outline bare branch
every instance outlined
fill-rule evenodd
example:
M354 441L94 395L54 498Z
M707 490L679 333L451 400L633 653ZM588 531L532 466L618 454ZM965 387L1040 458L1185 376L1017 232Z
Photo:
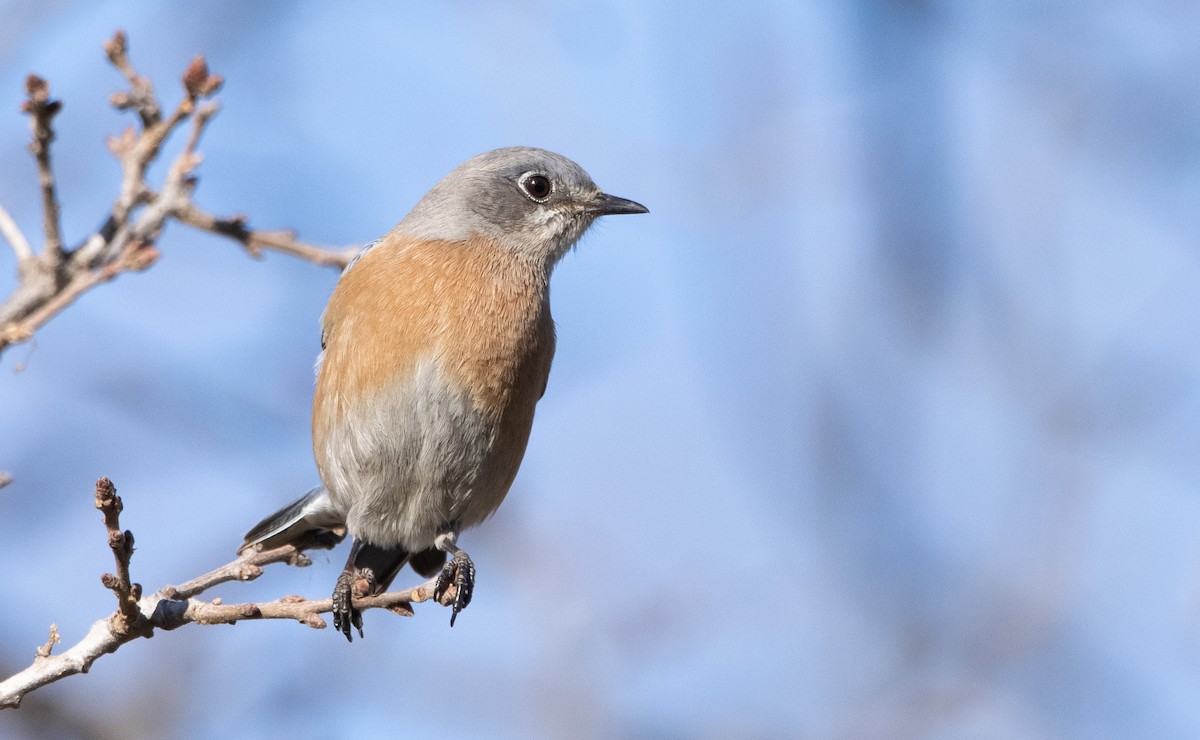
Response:
M45 238L45 257L54 264L62 261L63 243L60 230L60 218L55 183L50 156L50 143L54 138L52 120L62 108L62 102L49 97L49 83L45 80L31 73L26 80L27 99L22 105L22 111L30 115L33 137L30 146L37 163L42 194Z
M154 94L153 87L148 79L137 74L128 59L127 39L123 30L117 30L111 40L104 44L104 49L109 60L126 78L130 85L130 92L115 93L110 99L110 103L120 110L132 109L137 112L142 121L144 130L159 123L161 119L161 110Z
M293 231L262 231L248 229L245 216L219 218L207 213L189 203L175 214L181 223L236 240L254 257L262 257L262 250L269 250L293 256L320 265L343 269L360 249L356 245L335 250L310 244L297 239Z
M129 566L133 550L133 533L121 529L119 518L123 504L110 480L102 477L96 484L95 505L101 510L118 571L101 579L118 595L118 611L94 623L83 639L60 654L52 655L53 645L61 641L56 627L52 625L49 640L36 650L32 665L0 682L0 709L18 707L24 696L35 689L74 674L86 672L97 659L136 639L153 636L155 629L172 630L190 624L234 624L241 621L272 619L293 620L317 630L327 626L321 614L332 611L332 599L309 600L299 596L286 596L270 602L225 604L219 599L204 601L194 597L215 586L230 581L251 581L262 575L264 566L280 562L303 567L312 563L303 550L332 547L340 538L313 536L307 541L266 550L251 547L233 561L179 586L167 586L142 598L139 585L131 581ZM402 616L413 616L412 604L433 600L434 586L433 580L407 590L354 598L353 603L360 610L383 608ZM443 605L454 602L454 586L440 598Z
M121 531L119 517L124 505L121 498L117 496L115 487L106 476L97 481L95 488L95 506L103 513L105 525L108 532L108 544L113 553L116 564L116 575L106 573L101 576L102 583L116 594L118 602L118 610L111 620L115 631L119 634L131 633L137 627L146 632L138 605L141 595L141 585L131 582L129 566L134 549L134 537L130 530Z
M34 258L32 247L14 220L6 209L0 204L0 233L10 245L17 260L18 267L23 269L28 262Z
M49 158L49 141L54 137L49 123L62 105L50 99L48 83L32 75L27 81L28 100L22 107L31 117L34 134L31 149L37 158L44 202L47 242L45 254L36 255L10 217L0 209L0 231L10 243L18 261L20 280L14 292L0 303L0 352L12 344L28 341L43 324L74 302L82 294L124 272L143 270L160 256L155 246L170 219L235 240L255 258L268 249L337 269L344 268L358 248L330 250L302 242L291 231L260 231L247 228L245 216L221 218L206 213L191 202L196 183L195 170L203 159L197 149L202 133L220 108L214 103L199 105L197 101L213 96L221 87L224 79L211 73L202 55L193 59L180 78L185 97L165 119L151 82L137 72L130 61L126 36L119 30L105 45L106 57L128 82L131 89L111 96L115 108L135 111L141 120L140 131L132 127L108 141L108 147L120 162L122 174L119 192L104 226L71 251L64 250L59 229L59 212ZM146 173L168 137L189 118L193 119L192 131L182 152L176 157L157 193L146 181Z
M134 108L142 118L143 127L140 134L135 134L132 129L127 129L120 139L109 139L109 147L121 162L123 174L121 189L113 210L113 219L122 224L135 207L143 203L150 195L145 179L146 172L171 132L187 119L195 109L197 97L202 90L211 89L214 93L220 86L220 78L213 84L202 56L193 59L182 78L186 95L166 121L162 120L161 109L148 80L137 74L128 58L124 33L119 31L105 47L110 60L130 81L131 89L128 93L118 93L110 100L117 109ZM101 252L110 255L119 250L119 246L105 245ZM95 258L94 254L82 254L81 259L91 263Z

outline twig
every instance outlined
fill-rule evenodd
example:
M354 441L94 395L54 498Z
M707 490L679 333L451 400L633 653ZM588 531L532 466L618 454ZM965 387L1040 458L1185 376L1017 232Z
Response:
M148 79L137 74L129 61L127 53L127 39L123 30L117 30L112 39L104 43L104 49L109 60L125 77L130 84L130 92L115 93L110 99L110 103L119 110L134 109L141 118L144 129L154 126L161 120L161 111L154 93L152 85Z
M235 560L179 586L167 586L147 596L140 596L140 586L131 580L129 565L133 550L133 533L121 529L119 518L123 505L113 485L106 477L96 483L96 504L103 514L109 544L117 564L117 574L105 574L101 580L118 596L118 611L94 623L82 640L58 655L52 655L53 645L60 641L56 626L51 626L50 639L36 650L32 665L0 682L0 709L17 707L28 692L71 675L86 672L98 658L142 637L152 637L155 629L172 630L190 624L232 624L248 620L276 619L293 620L318 630L327 627L321 614L332 611L332 599L310 600L297 596L287 596L270 602L225 604L219 599L204 601L194 597L215 586L231 581L249 581L258 578L267 564L284 563L304 567L312 563L303 550L330 547L341 538L313 537L307 541L266 550L250 548ZM353 599L354 606L361 610L381 608L402 616L413 616L412 604L433 600L434 581L409 589ZM443 604L453 602L453 588L440 599Z
M113 553L116 564L116 574L106 573L101 576L101 582L117 596L118 610L111 620L115 632L122 635L136 631L148 633L138 606L142 589L140 584L131 583L129 565L134 549L134 537L130 530L121 531L119 517L124 505L121 498L117 496L115 487L106 476L97 481L95 489L95 506L102 512L108 535L108 544Z
M30 149L34 154L38 169L43 203L44 228L46 243L44 254L50 262L56 264L61 261L63 254L63 243L60 230L60 216L50 155L50 143L54 138L52 121L62 108L61 101L49 99L49 85L46 80L32 74L27 77L25 86L27 99L22 105L22 111L30 115L32 138Z
M214 95L224 83L221 77L210 74L202 55L193 59L181 78L186 95L167 120L161 120L160 110L149 82L135 73L127 58L125 36L119 30L106 47L110 60L131 80L131 92L113 96L112 103L119 108L132 107L138 111L144 126L139 135L128 128L119 139L109 138L108 145L121 163L123 175L120 191L110 220L118 226L108 243L89 244L79 250L75 260L87 268L111 258L122 250L122 240L128 233L120 227L127 222L133 209L148 202L158 210L157 218L144 225L139 238L149 243L149 236L156 238L165 220L184 197L178 187L181 174L192 171L199 160L190 148L185 150L171 167L162 192L156 198L145 181L146 172L159 153L162 145L170 134L195 111L198 98ZM199 122L192 137L191 148L198 140L200 130L211 115L211 109ZM166 196L173 196L168 203L157 203Z
M0 204L0 232L11 247L17 260L18 268L22 267L34 258L32 247L14 220L6 209Z
M36 657L46 658L50 656L55 645L61 643L61 638L57 630L57 624L51 624L49 636L47 642L36 651Z
M176 213L176 217L180 222L189 226L233 239L241 243L250 255L259 259L265 249L293 256L320 265L343 269L359 250L358 245L335 250L310 244L297 239L294 231L263 231L248 229L245 216L235 216L227 218L219 218L203 211L189 202Z

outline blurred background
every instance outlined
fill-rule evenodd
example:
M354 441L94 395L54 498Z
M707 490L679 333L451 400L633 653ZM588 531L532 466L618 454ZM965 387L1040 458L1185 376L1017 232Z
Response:
M390 228L433 183L468 156L502 145L536 145L575 158L605 190L646 203L652 214L600 222L558 269L553 293L560 348L521 474L500 513L462 540L480 567L476 600L451 631L446 610L419 604L414 620L369 611L363 642L285 622L184 629L129 645L0 716L0 735L55 737L369 736L384 733L465 737L1194 737L1200 734L1200 376L1200 5L1182 2L1006 2L863 1L518 3L122 2L0 1L0 200L32 238L40 238L39 194L21 104L24 75L36 71L64 102L54 152L69 243L98 228L117 193L120 172L102 142L134 121L106 104L124 82L105 60L101 43L124 27L134 63L174 107L184 66L198 52L226 79L221 112L204 137L198 205L334 247L366 242ZM0 359L0 467L16 479L0 492L0 675L25 667L55 622L67 647L115 606L98 575L112 567L91 488L101 474L116 481L138 544L132 573L149 591L227 562L247 527L315 482L308 428L319 317L337 272L274 254L253 262L234 243L172 225L153 269L99 288ZM302 570L276 566L254 584L229 584L206 595L230 602L328 594L345 558L344 546ZM0 250L0 294L16 284L10 250Z

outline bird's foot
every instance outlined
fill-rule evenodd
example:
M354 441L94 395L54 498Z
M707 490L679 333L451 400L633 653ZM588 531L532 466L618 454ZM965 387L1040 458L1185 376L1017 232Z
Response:
M454 586L453 601L446 605L452 605L452 613L450 624L453 628L458 613L468 606L472 597L475 580L475 567L469 555L463 550L453 547L453 556L445 565L436 579L434 591L434 599L445 604L442 599L450 587Z
M347 569L341 573L336 583L332 598L334 626L336 631L340 631L348 641L353 641L351 627L356 628L361 639L363 635L361 610L353 606L353 598L373 593L375 579L373 571L369 568L358 568L353 570Z

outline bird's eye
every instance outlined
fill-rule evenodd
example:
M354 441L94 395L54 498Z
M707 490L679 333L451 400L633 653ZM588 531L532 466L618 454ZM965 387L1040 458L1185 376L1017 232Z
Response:
M551 193L552 187L550 180L544 175L535 173L531 173L524 176L520 182L520 186L523 191L530 199L540 203L545 202Z

